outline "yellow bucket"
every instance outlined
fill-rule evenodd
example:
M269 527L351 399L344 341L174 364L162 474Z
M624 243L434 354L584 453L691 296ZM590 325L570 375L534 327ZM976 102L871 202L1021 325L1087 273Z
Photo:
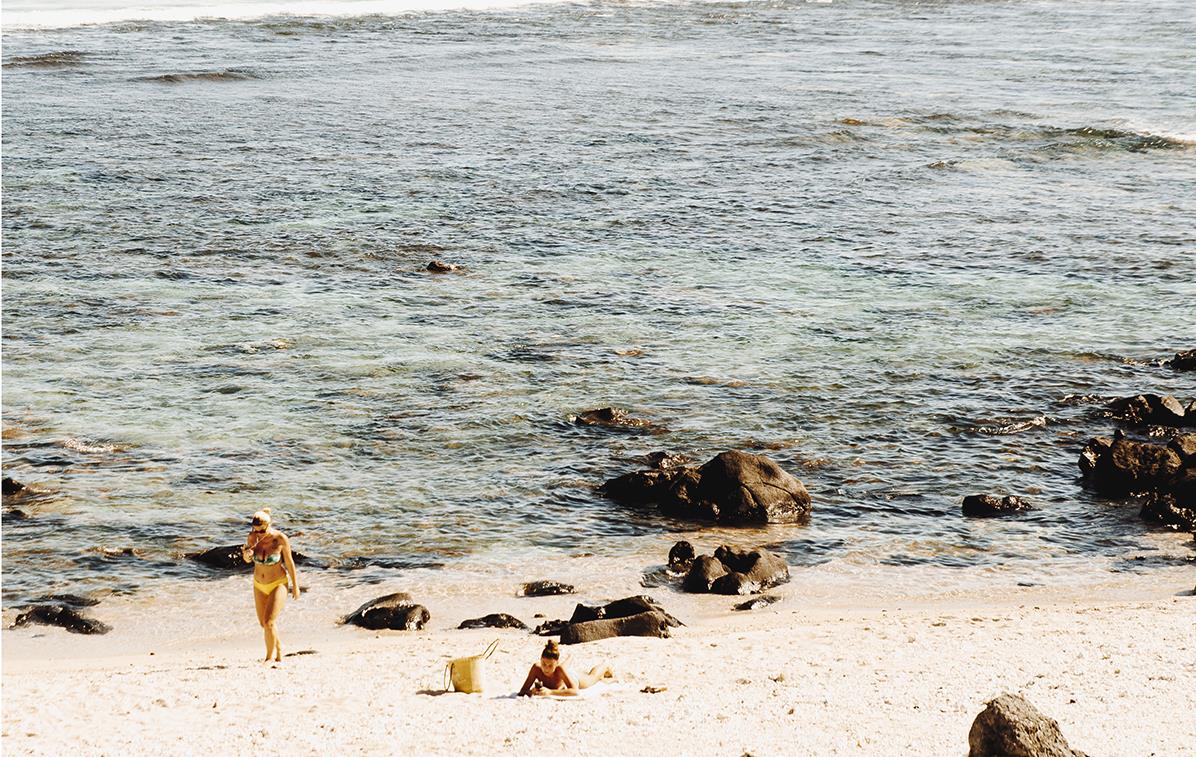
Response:
M491 656L497 647L498 639L495 639L481 655L453 659L446 665L445 676L445 691L449 690L466 693L482 693L485 684L484 667L482 663ZM453 688L449 689L450 681Z

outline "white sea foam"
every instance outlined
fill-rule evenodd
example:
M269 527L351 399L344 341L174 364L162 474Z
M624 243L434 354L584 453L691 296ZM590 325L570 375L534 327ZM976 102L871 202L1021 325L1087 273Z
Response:
M491 10L557 2L563 0L231 0L227 2L204 2L200 0L47 0L15 0L5 3L1 22L5 30L39 28L58 28L129 21L187 21L204 18L249 19L280 15L291 16L353 16L378 14L387 15L443 10Z

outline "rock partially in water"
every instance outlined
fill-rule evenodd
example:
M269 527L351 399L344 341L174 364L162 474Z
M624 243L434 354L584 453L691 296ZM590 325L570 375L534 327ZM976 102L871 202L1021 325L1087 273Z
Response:
M464 267L458 264L447 263L440 260L432 260L426 265L425 270L431 273L440 274L461 272L464 271Z
M228 546L216 547L200 552L186 553L186 558L220 570L242 570L253 564L244 562L241 553L241 544ZM311 560L305 555L296 551L292 551L292 557L297 566L313 564Z
M72 633L91 635L101 635L109 632L111 627L97 620L83 616L75 609L65 604L52 605L47 604L29 607L19 614L15 620L13 627L22 627L35 624L58 626Z
M523 584L518 591L516 596L535 597L550 596L571 594L575 593L575 587L572 585L550 580L541 580Z
M1142 501L1141 516L1146 520L1182 530L1196 530L1196 434L1176 435L1164 445L1130 440L1119 432L1113 439L1102 437L1090 440L1081 451L1079 467L1087 482L1103 495L1114 497L1137 495Z
M478 618L462 621L458 628L463 629L496 628L510 628L522 630L529 630L529 627L521 621L511 615L503 613L494 613Z
M701 555L694 559L690 570L683 581L683 587L686 592L697 593L706 593L710 592L715 582L729 572L722 562L710 555Z
M1179 427L1196 422L1196 419L1187 419L1185 406L1174 397L1169 395L1162 396L1154 394L1140 394L1135 396L1117 399L1109 403L1106 407L1110 416L1120 421L1133 425L1154 425Z
M32 601L37 604L63 604L75 607L89 607L98 605L101 601L92 597L88 597L67 593L43 595Z
M597 620L569 624L560 630L561 636L560 640L562 644L573 644L589 642L619 636L635 636L665 638L669 637L670 620L665 614L657 612L644 612L638 614L620 618Z
M976 718L969 732L969 757L1087 757L1083 753L1070 748L1056 721L1043 715L1031 704L1021 696L1005 693L987 703L986 708Z
M749 600L735 605L732 610L739 611L751 611L763 608L771 605L782 600L780 596L764 594L753 598Z
M365 603L343 619L342 623L354 625L372 630L422 630L430 618L430 614L424 606L412 603L411 595L405 592L397 592L382 596Z
M27 488L24 484L9 477L4 477L2 481L2 495L6 497L18 495Z
M621 408L611 407L604 407L585 411L570 417L571 421L579 425L594 426L618 430L643 431L659 434L668 432L666 428L645 419L634 417Z
M1191 371L1196 370L1196 349L1178 352L1171 360L1165 362L1165 364L1174 370L1181 371Z
M652 597L644 595L622 598L600 606L576 605L574 612L568 623L580 623L596 620L622 618L647 612L658 612L666 618L670 626L677 627L683 624L671 615Z
M749 550L723 545L716 549L714 555L701 555L694 559L691 569L684 579L682 588L687 592L733 595L757 594L789 580L790 576L787 563L780 557L762 548Z
M962 512L965 516L982 518L1003 516L1033 510L1032 506L1022 499L1015 496L1006 496L1001 498L992 495L982 494L980 495L970 495L963 498L962 507Z
M634 505L655 504L664 514L680 518L734 524L789 523L804 521L810 514L810 497L801 481L783 470L769 458L740 451L726 451L699 467L657 465L652 469L625 474L603 484L601 491L614 500Z
M679 541L674 544L668 555L668 566L670 570L677 572L683 572L689 570L696 555L694 548L688 541Z

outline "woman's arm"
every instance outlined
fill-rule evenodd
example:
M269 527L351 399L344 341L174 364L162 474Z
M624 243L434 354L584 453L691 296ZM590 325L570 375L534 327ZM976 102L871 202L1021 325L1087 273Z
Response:
M531 694L533 684L539 677L540 670L537 665L533 665L529 671L528 675L518 693L518 696L527 696Z
M286 570L290 577L292 598L297 599L300 597L300 592L296 570L288 538L280 533L279 536L282 546L282 554Z
M253 536L252 532L246 537L246 543L241 546L241 555L244 562L248 563L252 562L253 554L253 549L256 542L250 542Z

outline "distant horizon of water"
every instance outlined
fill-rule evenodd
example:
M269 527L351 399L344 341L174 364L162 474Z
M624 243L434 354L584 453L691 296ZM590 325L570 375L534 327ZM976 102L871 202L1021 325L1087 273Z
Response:
M1109 398L1153 391L1196 400L1196 378L1159 365L1196 334L1196 104L1188 90L1196 23L1182 2L1028 2L910 3L893 1L513 4L500 11L371 2L192 4L71 3L5 3L3 62L3 472L42 491L3 523L5 607L48 593L165 592L169 581L212 577L183 554L243 540L247 515L265 505L338 589L410 576L483 585L566 575L601 587L620 563L631 577L662 562L673 540L769 546L808 574L915 584L919 569L962 587L995 572L1029 582L1096 580L1109 572L1191 564L1190 538L1141 522L1135 504L1104 500L1081 486L1075 460L1085 439L1114 430L1098 409ZM808 525L711 529L631 510L604 499L595 487L661 449L687 453L699 464L725 448L765 453L807 484L815 506ZM1025 495L1037 509L1018 518L978 521L960 516L961 497L984 492ZM666 427L660 435L577 427L571 415L610 404ZM431 275L422 269L434 257L465 266L461 274Z

